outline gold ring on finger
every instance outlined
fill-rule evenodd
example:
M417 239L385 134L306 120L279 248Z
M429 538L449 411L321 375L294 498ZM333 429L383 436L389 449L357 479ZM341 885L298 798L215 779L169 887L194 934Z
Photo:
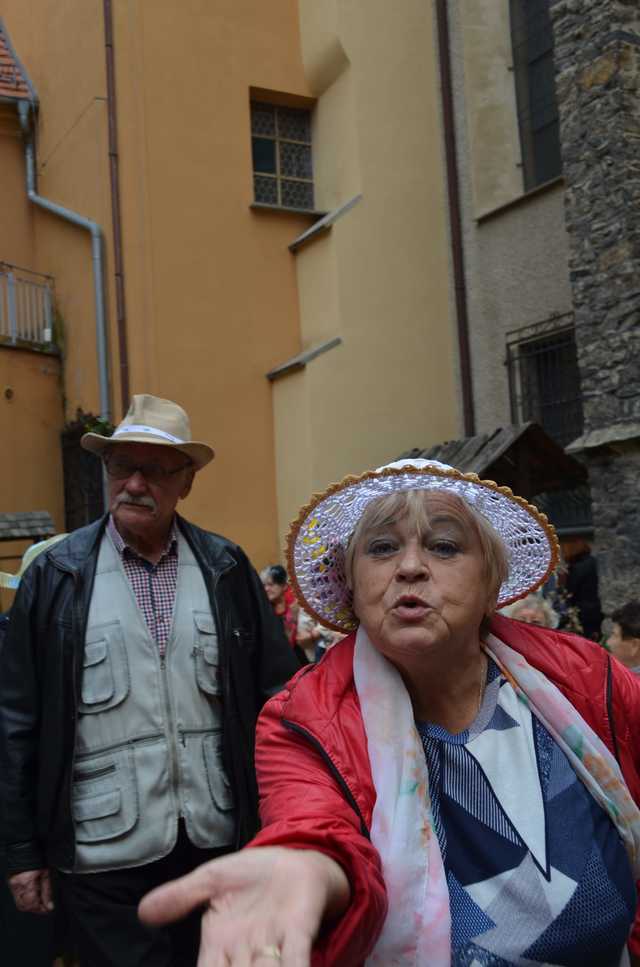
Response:
M282 955L279 947L274 945L265 945L257 950L255 956L277 960L281 960Z

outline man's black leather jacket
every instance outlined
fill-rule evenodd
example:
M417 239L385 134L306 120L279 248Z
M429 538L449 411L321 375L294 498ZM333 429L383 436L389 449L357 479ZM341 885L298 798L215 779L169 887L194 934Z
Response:
M11 612L9 628L0 656L0 838L6 843L8 873L47 867L72 868L74 861L74 830L71 812L71 793L78 696L80 690L85 632L100 543L107 517L78 530L39 556L24 575ZM247 843L257 828L257 792L254 771L254 740L256 719L264 701L278 690L298 668L298 663L267 600L258 577L242 550L222 537L202 530L177 516L178 524L200 564L218 629L221 679L223 688L223 754L236 802L236 847Z

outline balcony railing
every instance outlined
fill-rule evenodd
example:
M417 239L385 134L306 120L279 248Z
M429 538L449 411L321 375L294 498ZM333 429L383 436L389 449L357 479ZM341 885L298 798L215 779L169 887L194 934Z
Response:
M53 337L53 278L6 262L0 262L0 343L8 343L14 345L25 343L44 345L51 344Z

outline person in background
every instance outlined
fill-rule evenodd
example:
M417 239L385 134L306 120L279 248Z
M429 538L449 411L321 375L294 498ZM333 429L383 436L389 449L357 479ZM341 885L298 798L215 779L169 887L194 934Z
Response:
M144 898L140 915L159 924L205 904L199 967L348 967L465 967L471 965L570 964L582 967L626 967L640 952L638 929L630 936L638 904L636 883L640 876L640 681L593 641L495 615L495 610L539 588L557 564L557 538L545 515L506 488L434 461L404 460L344 480L315 495L292 525L289 540L290 574L302 607L348 636L267 703L258 722L256 756L262 829L243 852L214 861Z
M558 624L559 618L547 600L537 593L533 593L505 608L500 613L517 620L542 627L555 628Z
M60 901L67 915L82 967L196 967L201 917L197 915L175 929L149 930L137 918L137 904L151 884L193 869L206 858L228 853L248 842L258 827L258 802L254 763L254 727L263 702L281 688L298 667L279 624L275 619L258 577L241 548L222 536L204 530L176 513L178 502L188 496L197 474L215 457L210 445L192 440L189 418L178 403L139 393L111 438L87 432L80 444L103 460L108 486L108 514L40 554L23 577L12 608L8 633L0 657L0 793L10 889L20 911L44 914Z
M635 674L640 675L640 601L633 600L615 610L611 615L612 629L606 642L607 646L613 655Z
M260 575L265 592L275 614L281 621L286 635L291 647L295 649L298 643L297 639L299 606L294 594L289 586L287 573L284 567L277 564L267 566L261 571Z
M328 629L318 622L318 620L300 608L298 620L297 639L298 644L304 651L309 662L318 662L330 647L342 639L343 635Z
M568 606L577 608L583 636L595 641L599 639L603 617L599 595L597 562L587 541L581 536L562 539L561 547L566 566L566 577L565 586Z

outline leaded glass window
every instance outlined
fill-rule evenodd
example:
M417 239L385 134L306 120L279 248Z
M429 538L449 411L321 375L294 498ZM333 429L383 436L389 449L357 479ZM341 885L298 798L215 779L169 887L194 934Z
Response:
M558 111L555 86L555 73L553 49L553 34L550 13L550 0L510 0L511 24L515 82L525 190L529 190L560 175L562 171Z
M310 111L303 109L277 106L260 102L251 102L251 128L255 202L293 209L314 210L311 140L311 124Z

